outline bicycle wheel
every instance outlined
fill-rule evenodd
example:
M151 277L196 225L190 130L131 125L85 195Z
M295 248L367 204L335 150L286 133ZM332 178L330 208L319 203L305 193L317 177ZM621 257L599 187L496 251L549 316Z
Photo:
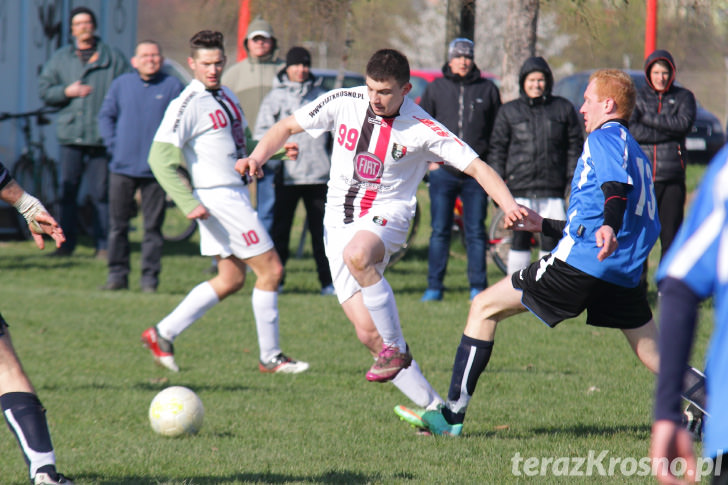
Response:
M488 232L489 240L486 250L492 260L503 274L507 274L507 268L508 254L511 248L512 236L512 230L504 228L503 224L504 218L504 212L499 209L492 217Z
M185 215L176 206L173 200L167 195L165 201L165 211L164 222L162 228L162 234L165 241L176 242L187 240L192 236L197 228L197 224L195 220L187 219ZM186 168L182 167L177 167L177 174L186 186L191 189L192 187L190 175Z
M420 214L421 212L419 203L416 203L414 216L411 221L406 241L400 249L391 255L387 267L388 268L392 267L404 257L417 232L420 220Z

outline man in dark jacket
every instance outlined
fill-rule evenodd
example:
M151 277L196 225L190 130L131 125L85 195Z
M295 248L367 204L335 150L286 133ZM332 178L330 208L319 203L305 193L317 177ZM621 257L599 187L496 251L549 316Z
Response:
M566 220L564 197L571 180L583 143L582 129L573 105L567 99L552 95L553 75L547 62L541 57L530 57L523 63L519 75L520 97L503 105L496 116L487 161L506 182L517 202L537 212L543 217ZM508 257L508 269L509 275L531 263L531 233L518 231L513 234L511 250ZM541 256L556 247L557 239L541 234Z
M629 123L630 132L639 143L651 163L659 216L662 227L660 237L663 257L672 242L683 219L686 196L685 177L686 154L685 147L685 138L693 126L696 115L696 103L693 93L687 89L675 85L676 70L672 55L667 50L656 50L645 60L645 73L647 85L638 91L636 105Z
M61 198L60 221L66 235L67 243L52 254L59 256L69 256L75 248L77 240L77 197L83 174L87 173L87 185L94 208L94 233L96 256L101 259L106 259L109 224L108 205L108 166L109 158L98 130L97 116L106 93L114 78L131 70L129 63L120 51L104 43L95 35L97 26L94 13L86 7L76 7L70 13L70 25L73 44L59 48L43 67L38 83L39 95L47 105L59 108L57 123L57 134L60 147L61 181Z
M485 222L487 211L487 195L475 179L444 165L432 163L429 172L432 230L429 247L428 286L421 301L440 301L443 297L444 287L443 282L447 266L453 221L453 210L456 198L460 195L463 205L463 219L468 262L467 273L470 289L470 299L488 286L485 259L486 242ZM448 53L449 61L442 68L444 77L434 81L427 86L420 103L421 107L474 149L481 159L485 160L496 113L501 104L499 90L493 82L483 78L473 60L474 46L471 40L457 37L450 43Z

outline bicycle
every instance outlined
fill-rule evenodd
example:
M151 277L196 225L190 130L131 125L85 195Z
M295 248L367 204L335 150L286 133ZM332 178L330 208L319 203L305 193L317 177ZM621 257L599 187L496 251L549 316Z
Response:
M37 140L33 140L31 119L35 117L38 128L51 123L46 115L53 113L57 110L46 108L42 108L37 110L23 113L0 113L0 121L15 119L21 120L22 124L21 128L25 145L21 154L12 167L11 174L16 181L27 191L37 197L54 217L58 216L60 200L56 162L48 156L44 144L45 138L42 128ZM24 220L19 216L18 223L20 233L26 238L31 238L31 234Z

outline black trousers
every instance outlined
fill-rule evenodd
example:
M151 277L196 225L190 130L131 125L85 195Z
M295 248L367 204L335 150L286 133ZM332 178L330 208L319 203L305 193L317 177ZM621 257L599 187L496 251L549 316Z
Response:
M331 284L332 280L330 269L325 253L323 238L323 222L327 188L326 184L298 185L290 185L276 184L273 224L271 236L282 263L284 267L289 256L290 234L296 208L299 200L303 199L307 217L308 225L311 234L313 254L317 269L318 278L322 288Z
M661 243L661 257L664 256L672 243L683 220L686 197L686 188L684 180L683 181L663 182L656 182L654 183L658 212L661 225L660 241Z
M163 238L161 230L164 219L165 207L165 192L154 178L139 178L111 173L109 179L109 198L110 228L108 240L108 254L109 282L128 283L128 275L130 271L130 247L128 235L131 217L135 214L134 194L138 188L141 193L141 207L144 229L144 234L141 246L141 286L157 288L162 258Z

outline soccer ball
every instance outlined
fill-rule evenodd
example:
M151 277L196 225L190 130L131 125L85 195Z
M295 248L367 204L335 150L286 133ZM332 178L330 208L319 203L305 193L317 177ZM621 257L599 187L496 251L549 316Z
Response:
M152 400L149 411L149 416L151 427L155 432L164 436L173 437L188 434L196 434L202 426L204 414L203 404L197 395L190 389L180 386L172 386L161 391Z

